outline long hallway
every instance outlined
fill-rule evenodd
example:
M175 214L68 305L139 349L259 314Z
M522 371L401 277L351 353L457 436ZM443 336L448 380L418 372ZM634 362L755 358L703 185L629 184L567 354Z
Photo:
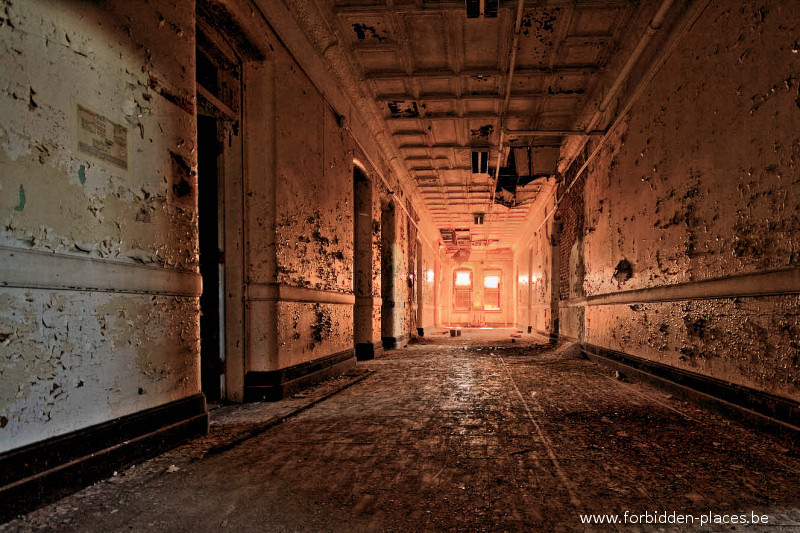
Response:
M758 531L753 525L714 524L715 516L768 515L769 532L800 529L800 458L799 451L647 385L632 382L581 357L570 345L545 344L542 337L501 330L468 330L454 339L437 332L375 360L358 364L373 374L297 415L221 453L185 460L196 441L3 526L0 531L131 531L539 531L610 530L614 526L582 524L581 513L618 515L619 530L685 530L687 526L634 524L631 515L693 515L698 530L704 515L712 520L702 531Z

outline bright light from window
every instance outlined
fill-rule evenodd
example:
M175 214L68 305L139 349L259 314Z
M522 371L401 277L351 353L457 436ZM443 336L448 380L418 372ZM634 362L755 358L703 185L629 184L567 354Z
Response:
M495 275L489 276L484 276L484 287L486 288L497 289L499 286L499 276Z
M519 283L523 283L523 284L528 282L528 276L526 275L523 275L519 276Z
M427 270L426 273L426 281L429 282L433 282L434 280L434 275L435 275L433 270Z
M455 285L458 286L471 286L471 272L463 271L465 272L456 272L456 276Z
M532 283L536 283L538 280L537 276L535 275L533 275L531 279Z

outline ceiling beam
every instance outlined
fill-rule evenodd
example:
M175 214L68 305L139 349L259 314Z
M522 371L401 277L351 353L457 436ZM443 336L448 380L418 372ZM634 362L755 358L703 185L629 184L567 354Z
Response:
M507 74L501 70L497 69L466 70L459 72L448 70L439 69L427 71L418 70L410 74L404 71L388 72L366 72L364 76L367 81L419 80L424 82L425 79L464 79L471 78L488 80L492 78L502 78ZM535 76L566 74L587 75L595 73L599 68L596 64L586 65L561 66L554 68L527 68L515 69L515 76Z
M444 1L434 4L421 4L417 2L406 4L395 4L390 7L383 5L346 4L339 1L333 10L336 15L351 15L355 14L366 15L381 15L393 12L400 14L420 14L450 12L465 12L465 6L463 1ZM576 4L576 0L525 0L524 8L571 7ZM626 8L631 0L580 0L579 7ZM498 9L514 9L518 3L514 0L500 0Z
M488 144L472 144L466 145L455 143L444 143L428 145L411 143L412 144L402 144L398 145L398 149L425 149L429 148L434 149L479 150L494 148ZM532 144L520 142L521 143L512 143L510 147L519 148L523 148L527 147L536 148L561 148L561 142L539 143Z
M501 100L501 97L495 92L482 92L478 93L467 93L462 95L458 95L453 93L422 93L418 98L411 94L406 93L402 94L379 94L375 97L375 101L382 102L408 101L413 100L425 102L458 101L472 101ZM528 100L540 98L560 98L564 99L573 98L580 98L585 92L584 88L579 90L537 91L525 91L512 93L510 98Z
M455 120L464 119L487 120L497 120L501 117L497 113L491 112L472 112L461 115L453 113L431 113L414 117L385 117L386 122L406 122L410 120L432 121L437 120ZM553 113L511 114L504 116L508 120L528 120L545 117L563 117L567 115L565 112ZM506 130L507 135L512 131Z
M605 135L607 132L603 130L597 130L588 132L579 130L505 130L505 134L511 136L521 136L525 137L530 136L559 136L582 135Z

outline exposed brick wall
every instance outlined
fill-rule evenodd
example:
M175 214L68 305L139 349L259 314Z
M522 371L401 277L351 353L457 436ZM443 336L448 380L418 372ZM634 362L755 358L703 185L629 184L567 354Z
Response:
M561 221L561 231L559 237L560 248L559 283L559 295L561 300L569 299L569 284L570 252L575 242L583 236L584 224L584 196L585 174L581 176L568 192L567 191L577 172L585 160L585 154L581 154L572 164L560 182L557 192L560 202L555 217Z

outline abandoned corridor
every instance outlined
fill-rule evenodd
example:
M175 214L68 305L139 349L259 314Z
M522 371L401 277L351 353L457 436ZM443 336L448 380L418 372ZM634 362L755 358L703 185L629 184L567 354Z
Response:
M305 530L580 529L580 512L765 513L773 524L797 524L800 412L800 2L778 0L0 0L0 433L0 523L106 479L97 486L5 527L80 530L301 529ZM448 328L471 328L463 337L443 337ZM731 423L692 406L713 407ZM635 383L662 384L665 394ZM322 401L340 382L350 386ZM148 466L125 467L160 456Z
M800 458L779 442L646 385L620 380L608 369L580 357L570 344L549 344L533 334L510 340L514 330L468 330L456 339L436 333L358 367L375 373L303 412L220 453L207 453L219 445L224 432L245 419L212 413L211 434L1 527L0 531L348 531L572 531L592 528L581 523L580 513L677 513L687 515L769 515L769 532L800 528ZM710 525L702 531L758 531L755 526ZM620 528L626 531L642 530L630 523Z

